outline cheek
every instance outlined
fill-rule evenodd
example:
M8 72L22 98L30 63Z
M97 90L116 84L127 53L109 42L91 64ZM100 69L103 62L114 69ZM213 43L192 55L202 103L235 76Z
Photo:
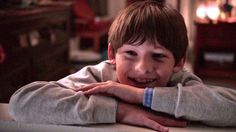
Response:
M122 83L126 84L128 74L130 70L130 66L129 63L128 63L124 61L120 61L122 62L117 62L116 65L116 71L117 77L120 83Z
M119 70L119 71L124 73L125 72L129 71L129 68L130 70L132 66L132 62L125 59L121 56L116 56L116 69Z
M159 74L162 74L160 75L162 79L163 77L163 80L168 80L173 73L174 72L172 72L168 70L167 71L163 71Z
M116 70L117 78L120 83L124 84L128 84L128 78L127 77L128 73L125 67L121 66L118 68L117 69L119 70Z
M124 64L119 62L117 62L116 65L116 73L117 77L120 82L122 81L126 73L127 67L125 63Z
M163 67L159 67L157 71L160 78L159 83L159 85L164 86L166 86L170 78L173 74L173 66L161 66Z

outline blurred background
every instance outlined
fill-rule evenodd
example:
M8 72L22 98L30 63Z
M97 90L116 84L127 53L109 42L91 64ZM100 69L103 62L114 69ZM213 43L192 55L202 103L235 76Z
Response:
M119 11L128 5L139 0L1 0L0 3L0 102L8 102L11 95L20 87L33 81L40 80L50 81L57 80L77 71L87 65L96 64L103 60L107 60L107 34L111 23ZM187 61L185 65L186 69L193 72L197 75L202 78L205 83L209 84L235 88L236 84L236 13L236 0L165 0L168 4L180 12L183 16L188 30L189 42L189 46L187 54Z

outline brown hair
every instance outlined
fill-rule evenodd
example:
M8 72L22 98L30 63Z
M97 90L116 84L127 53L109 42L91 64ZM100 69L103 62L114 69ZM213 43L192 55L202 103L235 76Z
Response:
M124 44L142 44L143 42L148 41L152 44L156 44L158 42L173 53L176 63L180 61L185 55L188 44L187 30L182 15L178 11L167 6L164 2L160 2L152 0L146 0L148 1L137 2L132 4L125 9L116 17L111 26L109 31L109 35L108 42L111 43L112 51L115 54L120 47Z

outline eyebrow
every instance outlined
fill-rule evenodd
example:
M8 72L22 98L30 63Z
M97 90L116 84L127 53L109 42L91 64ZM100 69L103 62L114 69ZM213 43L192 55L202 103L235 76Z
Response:
M151 52L154 54L166 54L166 51L162 49L155 50L154 48L154 51Z
M166 54L166 49L163 49L163 47L160 46L155 46L153 51L151 52L156 54ZM134 48L136 48L137 46L134 45L124 44L123 46L125 46L125 48L128 48L128 49L122 49L122 50L134 50ZM124 48L124 47L123 47Z

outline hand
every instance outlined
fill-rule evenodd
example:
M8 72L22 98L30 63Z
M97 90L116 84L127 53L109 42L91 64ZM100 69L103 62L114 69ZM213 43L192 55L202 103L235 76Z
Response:
M129 103L142 104L144 92L144 90L143 88L139 88L128 85L123 84L111 81L107 81L107 82L94 83L84 87L83 88L75 89L75 91L84 91L85 96L86 95L97 94L101 93L103 94L107 94L111 96L114 96L120 99Z
M167 132L169 128L165 127L166 126L185 127L187 126L187 122L186 121L182 121L169 117L162 115L159 113L147 110L145 110L141 107L135 106L136 105L127 104L123 102L119 102L118 104L117 117L117 122L125 124L127 124L139 126L144 126L151 129L163 132ZM164 126L162 125L166 125Z

